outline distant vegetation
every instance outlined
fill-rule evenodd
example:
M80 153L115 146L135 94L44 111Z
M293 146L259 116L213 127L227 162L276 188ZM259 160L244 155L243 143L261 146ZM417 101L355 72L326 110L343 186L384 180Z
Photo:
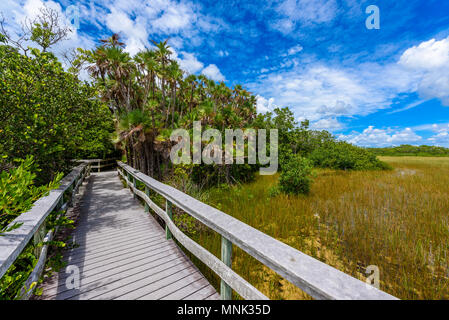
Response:
M419 146L405 145L395 147L375 148L366 149L377 155L384 156L429 156L434 157L436 156L449 157L449 148L447 148L436 146L431 146L423 145Z

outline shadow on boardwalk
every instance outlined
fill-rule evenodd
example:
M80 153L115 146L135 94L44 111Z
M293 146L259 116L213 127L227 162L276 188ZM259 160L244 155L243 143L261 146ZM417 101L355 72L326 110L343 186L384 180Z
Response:
M152 216L145 213L143 208L128 189L124 188L115 171L94 173L88 179L79 203L80 217L72 236L77 246L66 253L64 259L72 270L79 270L80 287L71 289L76 272L68 273L63 270L44 283L42 299L69 299L76 300L99 299L103 300L118 299L218 299L219 297L215 290L193 264L176 245L172 240L166 240L165 232Z

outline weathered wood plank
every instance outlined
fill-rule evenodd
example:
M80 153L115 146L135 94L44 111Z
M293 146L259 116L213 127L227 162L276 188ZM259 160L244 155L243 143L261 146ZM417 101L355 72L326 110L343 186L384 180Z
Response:
M211 288L211 286L207 286L203 288L181 299L184 300L203 300L209 297L214 294L216 294L216 291ZM217 293L217 300L221 298L220 297Z
M166 240L165 231L152 216L148 214L137 200L133 199L132 193L123 187L115 172L93 173L89 191L83 199L83 203L80 207L81 215L77 228L74 234L75 242L80 246L69 251L64 257L68 264L79 268L81 278L79 289L67 289L65 282L71 274L67 274L62 270L53 281L49 281L44 287L43 299L68 299L75 300L98 299L113 299L128 295L123 298L134 298L129 294L136 289L143 295L163 289L164 279L171 277L170 290L183 289L182 296L186 296L199 290L189 275L195 273L195 280L202 281L202 285L210 285L204 277L172 240ZM118 222L118 228L115 228L115 222ZM179 283L171 285L174 280ZM190 270L187 275L185 270Z

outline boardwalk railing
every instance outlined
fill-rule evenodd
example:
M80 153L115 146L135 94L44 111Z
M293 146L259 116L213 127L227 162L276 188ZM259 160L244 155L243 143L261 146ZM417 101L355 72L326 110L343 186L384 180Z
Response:
M108 159L89 159L75 160L76 162L83 163L90 163L91 165L91 170L98 172L99 172L104 168L113 168L116 166L117 162L117 158L110 158Z
M119 174L123 177L134 194L146 202L145 210L153 209L157 215L163 219L166 224L167 239L173 237L189 251L218 275L221 279L221 299L231 299L231 288L245 299L268 299L264 295L233 271L231 267L232 244L236 245L253 257L316 299L333 299L392 300L396 298L340 271L293 248L226 214L146 175L119 161ZM216 257L184 234L172 221L172 206L173 204L222 236L221 260ZM149 197L150 189L166 198L166 211L156 205ZM137 180L145 185L145 193L137 189Z
M90 163L82 163L76 167L65 177L61 180L59 188L49 192L48 196L43 197L36 201L28 212L22 214L9 225L20 224L19 228L3 234L0 238L0 279L4 275L30 241L32 238L37 248L35 253L38 258L38 262L26 282L19 298L28 299L32 294L32 290L29 289L32 283L38 281L45 265L48 247L47 243L52 240L57 230L47 230L45 220L52 212L59 211L65 213L75 194L86 176L90 174Z

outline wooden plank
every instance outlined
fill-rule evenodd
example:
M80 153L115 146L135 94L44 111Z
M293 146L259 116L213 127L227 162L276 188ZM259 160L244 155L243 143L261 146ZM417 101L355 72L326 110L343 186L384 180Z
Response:
M70 299L74 300L97 299L111 299L130 294L136 289L144 294L162 290L164 285L164 279L169 278L170 290L183 290L181 295L186 296L201 289L194 285L189 275L194 274L196 280L201 281L203 285L208 283L202 275L173 241L165 239L165 231L144 209L138 201L133 199L131 193L124 189L116 174L112 172L93 174L92 185L84 199L81 208L81 217L75 235L75 239L81 246L70 250L64 257L68 264L76 266L80 269L81 282L79 289L67 289L65 281L71 275L61 271L53 281L49 281L44 287L43 299ZM115 221L119 222L119 227L115 229ZM186 278L187 282L180 282L181 278ZM114 202L115 198L122 200Z
M122 288L132 281L136 281L151 274L157 273L159 271L164 270L169 266L174 266L184 261L179 258L175 258L168 256L163 257L163 258L153 261L148 262L136 268L127 269L120 272L114 272L111 276L95 277L88 279L83 279L81 286L79 291L68 290L63 286L57 296L58 300L67 299L77 300L98 299L100 295L105 295L118 288ZM113 292L111 296L115 296Z
M136 299L134 292L140 292L137 290L153 290L154 283L169 276L169 275L176 274L186 269L186 260L180 259L173 263L168 263L146 271L131 276L117 283L111 284L108 288L108 292L102 293L95 296L93 298L102 300L121 299L129 300Z
M159 299L164 300L181 300L186 297L210 285L203 277L199 277L198 279L188 285L181 288L178 288L172 292L164 296L159 298Z
M81 281L81 286L89 285L93 282L107 278L112 277L116 274L131 272L131 276L133 274L132 270L139 270L142 268L146 269L154 263L157 265L161 262L174 260L176 259L180 259L180 257L171 255L176 249L170 248L163 248L165 249L147 257L143 257L134 261L123 264L107 270L104 270L101 272L93 274L82 274ZM67 290L65 287L65 274L61 273L57 280L46 286L46 289L50 289L54 287L60 287L63 289L58 289L58 291L63 291Z
M189 263L184 263L179 265L165 270L157 274L153 275L133 284L133 286L122 287L122 294L113 300L132 300L143 299L143 297L148 295L153 292L163 288L174 282L189 276L196 271Z
M182 300L203 300L207 298L216 293L215 289L211 286L207 286L183 298ZM217 300L220 299L219 294Z
M395 300L396 298L340 271L285 244L250 226L226 214L221 211L203 203L176 189L147 176L125 164L118 162L119 166L150 188L178 207L221 235L271 269L316 299L330 299ZM226 282L237 291L238 282L234 283Z
M159 300L164 297L171 294L178 292L186 288L191 291L198 289L195 285L195 282L204 279L201 273L195 272L196 273L191 273L187 276L177 281L171 283L162 287L157 290L150 293L138 299L141 300ZM184 293L183 297L187 293Z

